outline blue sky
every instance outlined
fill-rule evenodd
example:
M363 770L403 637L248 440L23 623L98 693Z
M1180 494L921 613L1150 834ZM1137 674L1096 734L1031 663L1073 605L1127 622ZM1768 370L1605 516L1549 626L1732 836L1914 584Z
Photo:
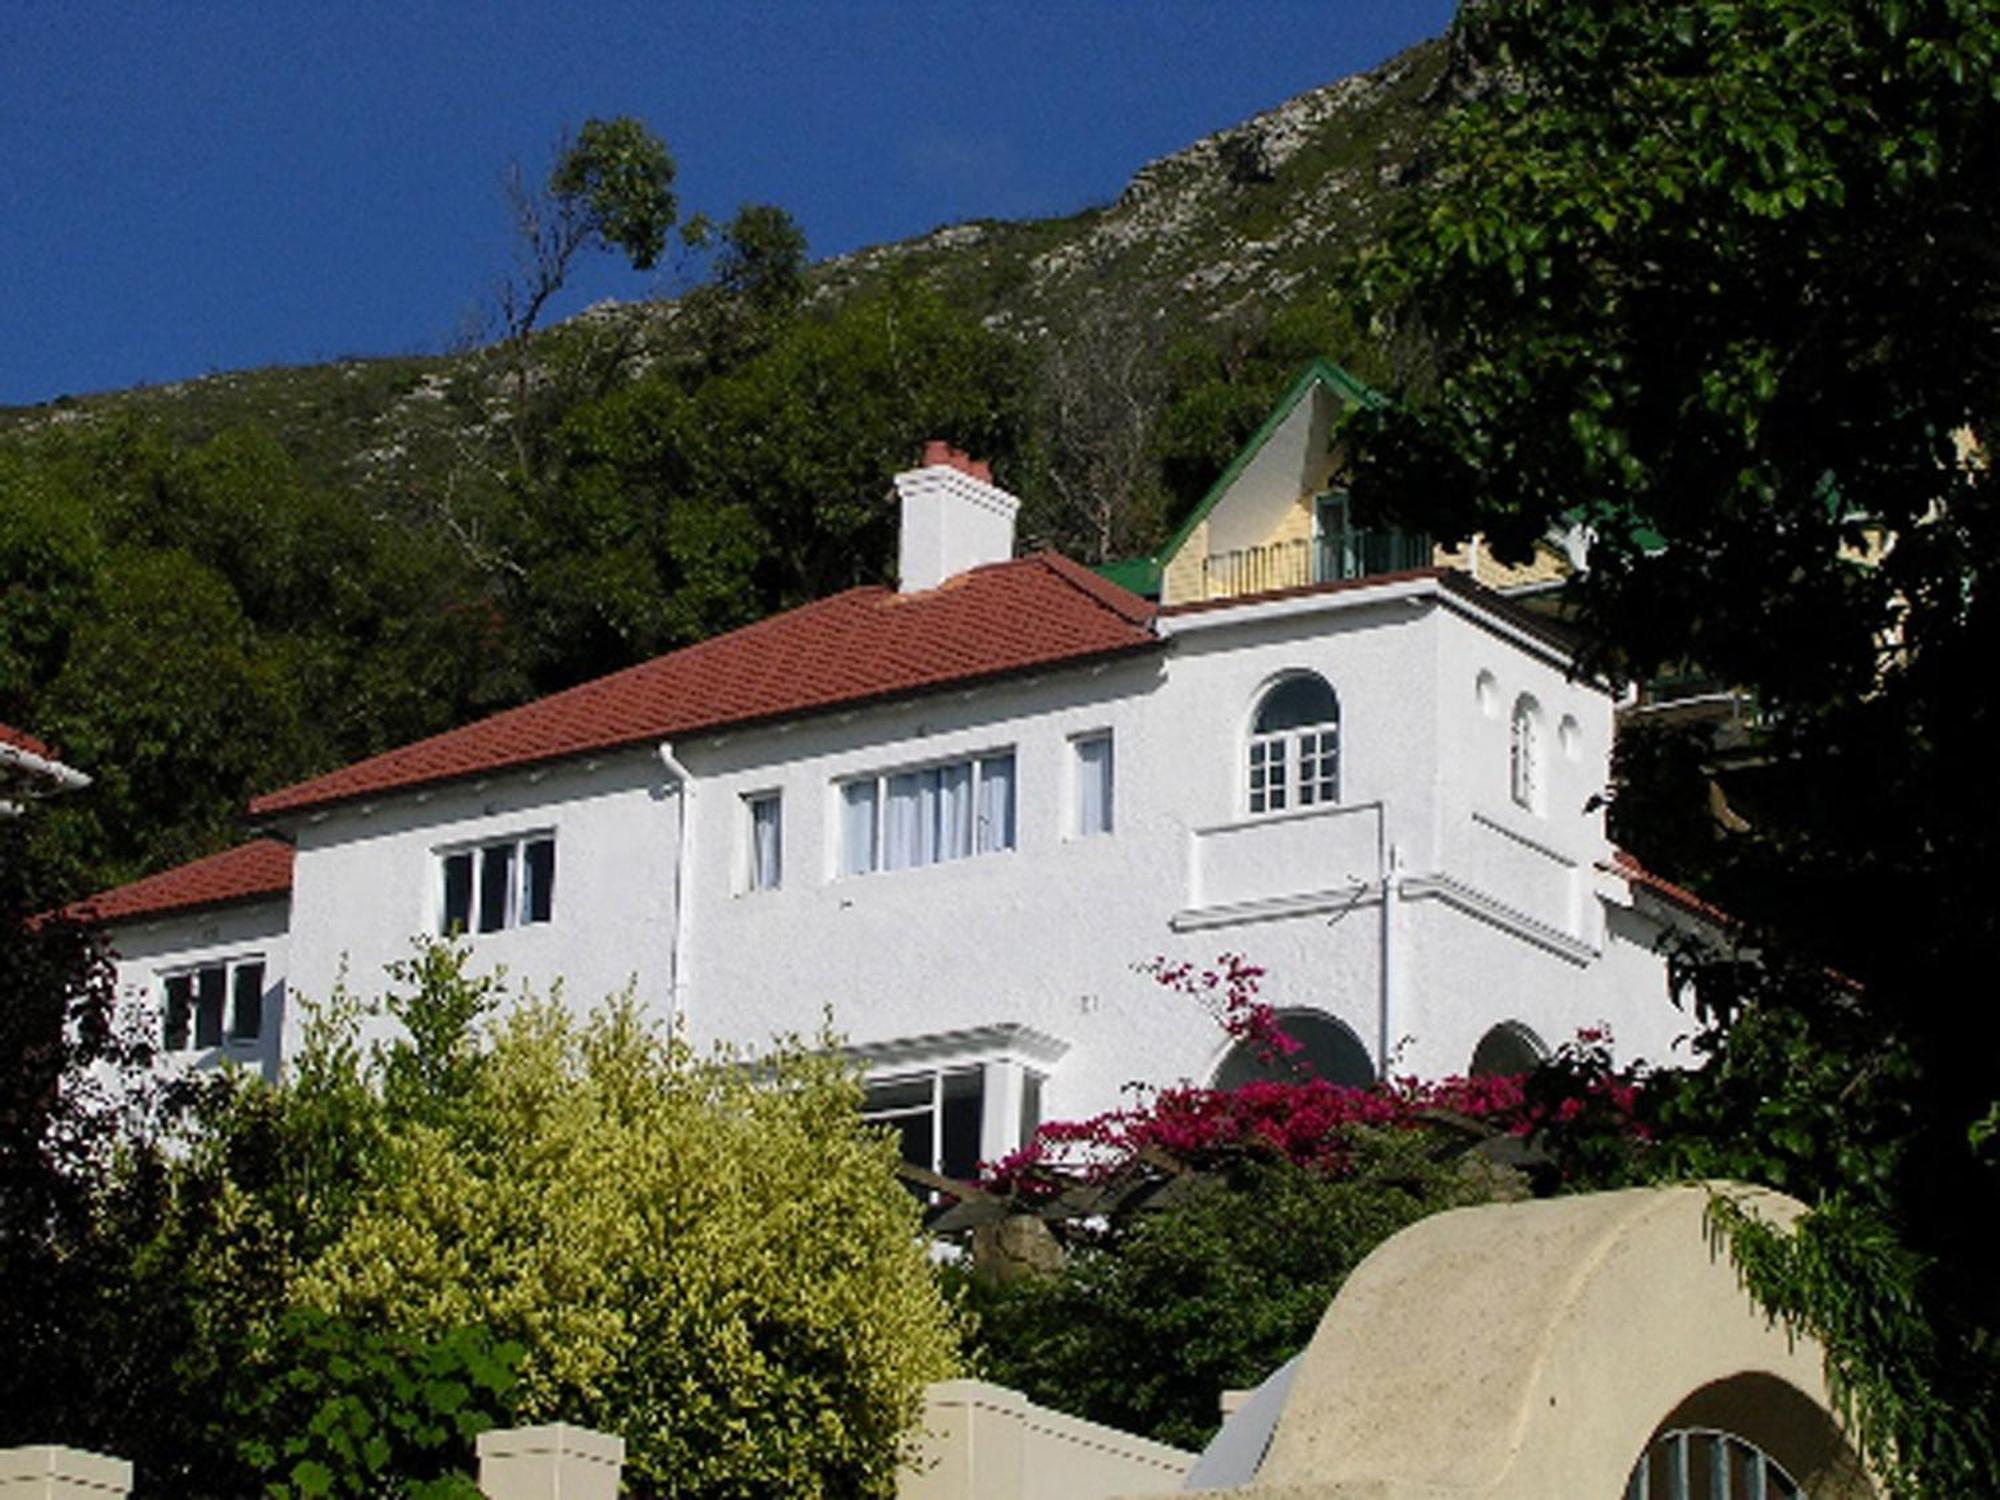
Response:
M510 160L544 172L558 133L592 115L636 114L666 140L678 163L681 208L723 218L743 201L776 202L802 222L815 258L968 218L1041 216L1108 201L1140 164L1316 85L1371 66L1448 23L1451 0L1367 0L1104 3L613 3L190 3L0 0L0 406L265 364L439 350L457 338L508 264L511 244L500 179ZM642 276L600 259L556 315L598 299L670 293L673 273Z

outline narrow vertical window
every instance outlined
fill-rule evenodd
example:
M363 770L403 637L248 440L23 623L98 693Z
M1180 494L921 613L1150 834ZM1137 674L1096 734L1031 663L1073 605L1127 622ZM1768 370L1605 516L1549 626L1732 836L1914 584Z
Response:
M521 920L526 923L546 923L552 919L555 870L555 840L551 837L531 840L523 846L523 885L521 907Z
M749 815L748 888L753 891L778 889L782 879L782 807L780 794L772 792L745 798Z
M169 977L165 982L166 1009L163 1041L164 1049L171 1052L185 1050L189 1044L194 1001L194 977L190 973Z
M442 861L443 891L440 930L443 935L451 936L468 932L471 926L473 857L469 851L447 855Z
M200 969L195 976L195 1047L212 1048L222 1043L227 980L226 968L218 964Z
M1015 848L1015 758L1012 752L983 757L979 762L977 851L983 853Z
M260 960L238 964L231 975L230 1039L238 1041L257 1040L261 1036L264 993L264 965Z
M485 933L501 930L513 924L512 906L515 851L513 843L486 846L480 853L478 932Z
M849 875L867 873L877 869L877 781L870 779L845 783L842 788L842 807L841 872Z
M1541 743L1541 714L1535 700L1524 694L1515 701L1511 722L1510 788L1513 802L1527 810L1539 813L1543 805L1543 749Z
M1097 734L1074 740L1076 797L1074 831L1079 837L1111 832L1113 828L1113 764L1112 741L1110 734Z

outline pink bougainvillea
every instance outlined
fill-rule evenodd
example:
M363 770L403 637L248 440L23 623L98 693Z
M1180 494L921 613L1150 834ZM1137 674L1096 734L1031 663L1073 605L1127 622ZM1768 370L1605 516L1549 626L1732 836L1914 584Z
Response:
M1584 1028L1551 1059L1529 1074L1452 1077L1430 1081L1404 1076L1357 1088L1317 1079L1273 1008L1257 997L1263 970L1235 954L1223 954L1209 969L1157 959L1140 968L1168 990L1203 1004L1229 1036L1253 1045L1267 1064L1287 1063L1293 1076L1224 1090L1185 1084L1158 1089L1133 1084L1134 1104L1081 1120L1045 1122L1024 1147L982 1168L981 1186L989 1192L1032 1200L1051 1196L1073 1181L1105 1181L1143 1159L1163 1155L1183 1165L1207 1165L1231 1154L1260 1154L1335 1175L1347 1170L1354 1128L1409 1129L1430 1127L1449 1117L1494 1132L1561 1140L1583 1134L1643 1143L1643 1071L1612 1067L1609 1027Z

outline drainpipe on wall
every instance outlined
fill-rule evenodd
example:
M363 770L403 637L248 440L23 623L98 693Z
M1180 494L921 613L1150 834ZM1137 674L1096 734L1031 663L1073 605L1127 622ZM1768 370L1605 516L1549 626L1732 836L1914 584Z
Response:
M691 904L686 893L692 850L692 809L695 785L692 775L676 757L670 742L662 742L657 751L666 772L676 780L679 800L677 846L675 866L673 926L669 987L671 1018L676 1028L685 1031L686 1019L685 994L685 967Z
M1377 1076L1386 1079L1394 1047L1395 985L1398 948L1401 861L1399 847L1392 844L1388 849L1383 884L1379 998Z

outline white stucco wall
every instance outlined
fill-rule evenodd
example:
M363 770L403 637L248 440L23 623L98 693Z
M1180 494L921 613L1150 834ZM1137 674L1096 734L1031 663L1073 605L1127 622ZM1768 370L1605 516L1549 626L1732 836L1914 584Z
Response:
M297 824L290 985L309 1000L324 999L340 981L365 998L383 993L388 965L410 957L415 937L441 930L441 852L478 843L547 832L557 841L552 921L468 937L475 973L504 969L511 978L546 993L560 979L566 999L581 1011L630 984L663 1018L669 1013L675 856L679 802L658 756L648 749L518 771L337 808ZM285 1044L297 1045L295 1023Z

